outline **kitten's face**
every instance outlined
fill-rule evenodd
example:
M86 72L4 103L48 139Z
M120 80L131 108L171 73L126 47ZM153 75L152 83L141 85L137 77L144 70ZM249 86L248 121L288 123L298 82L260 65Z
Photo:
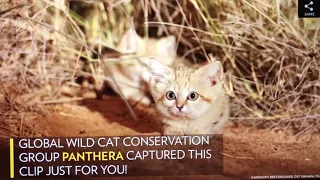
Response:
M187 119L191 120L199 118L205 114L216 100L222 89L222 82L223 70L220 62L211 63L199 69L192 69L184 66L180 66L175 69L172 69L155 60L150 60L151 78L151 90L158 109L165 117L172 119Z

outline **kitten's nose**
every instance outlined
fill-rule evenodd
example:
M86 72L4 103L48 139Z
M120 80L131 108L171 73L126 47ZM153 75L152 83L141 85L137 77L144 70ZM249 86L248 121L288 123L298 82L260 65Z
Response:
M179 109L180 112L183 107L184 106L182 106L176 106L178 110Z

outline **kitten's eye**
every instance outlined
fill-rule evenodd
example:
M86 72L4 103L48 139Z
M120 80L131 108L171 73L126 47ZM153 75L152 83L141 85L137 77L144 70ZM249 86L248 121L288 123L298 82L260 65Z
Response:
M199 95L195 92L190 92L187 98L189 100L194 101L198 99Z
M172 91L168 91L166 94L166 96L168 100L172 100L176 99L175 93Z

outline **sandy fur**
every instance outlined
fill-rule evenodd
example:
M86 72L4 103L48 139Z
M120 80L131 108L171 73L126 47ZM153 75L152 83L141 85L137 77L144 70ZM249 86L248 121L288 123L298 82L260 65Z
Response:
M177 64L173 66L167 66L155 60L152 60L150 65L152 73L151 84L151 92L156 102L156 106L162 117L161 119L164 124L164 135L171 135L202 134L221 134L224 126L228 120L229 116L229 99L224 90L223 85L223 71L221 63L217 62L201 67L193 67L188 64ZM193 101L185 99L191 91L197 92L199 96L198 100ZM168 100L165 95L169 91L174 91L177 96L175 100ZM175 107L182 106L181 112ZM213 85L213 80L215 84Z

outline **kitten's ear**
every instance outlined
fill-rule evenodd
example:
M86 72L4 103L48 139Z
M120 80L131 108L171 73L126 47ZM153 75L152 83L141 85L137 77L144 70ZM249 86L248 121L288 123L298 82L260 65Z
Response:
M213 86L217 84L222 81L223 75L223 67L220 61L216 61L211 63L210 63L201 68L197 70L198 76L200 79L204 80L205 83L209 86Z
M175 56L177 52L176 51L176 45L177 45L175 36L166 36L168 37L161 38L157 44L157 48L162 52L162 54L170 55L171 56Z
M142 42L143 44L143 39L138 35L135 29L133 21L131 21L129 29L126 32L123 36L120 42L119 46L119 50L124 53L133 53L137 52L139 47Z
M171 69L157 60L152 58L147 62L149 63L148 66L149 67L151 80L154 80L155 82L159 82L165 78L167 78L171 73Z

